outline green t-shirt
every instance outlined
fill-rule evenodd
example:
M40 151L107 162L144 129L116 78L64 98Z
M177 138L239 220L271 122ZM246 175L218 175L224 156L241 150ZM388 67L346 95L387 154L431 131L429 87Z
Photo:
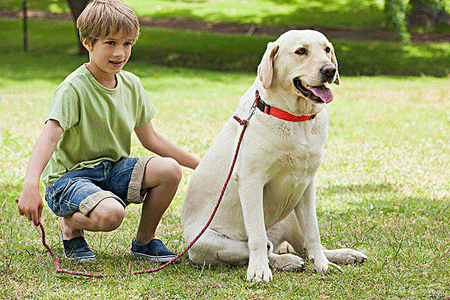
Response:
M104 161L117 161L124 157L129 157L131 150L131 138L133 130L137 127L147 124L153 117L155 113L155 108L144 89L138 77L126 71L122 71L116 75L117 83L116 88L112 89L106 88L96 81L87 69L86 65L82 65L65 79L56 90L47 120L56 120L64 130L53 154L42 175L43 184L47 187L64 174L71 171L86 168L92 168Z

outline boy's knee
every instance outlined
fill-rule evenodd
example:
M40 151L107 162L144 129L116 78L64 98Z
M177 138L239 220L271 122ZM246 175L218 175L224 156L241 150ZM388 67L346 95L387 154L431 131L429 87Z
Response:
M125 210L121 203L116 200L112 198L108 198L99 203L99 204L96 208L92 213L92 217L96 218L99 230L104 231L111 231L117 229L121 224L124 218L125 214Z
M160 185L178 185L181 180L182 176L182 171L181 167L175 159L169 158L165 158L159 157L151 159L146 167L144 177L142 183L142 188L153 188Z
M182 175L182 171L181 167L176 160L175 160L171 158L165 158L166 162L165 163L165 167L164 169L166 177L167 178L177 183L177 184L181 181Z
M158 172L157 176L160 178L160 182L167 183L174 183L178 184L181 180L182 176L182 171L181 167L176 160L175 160L171 158L162 158L161 162L160 163Z

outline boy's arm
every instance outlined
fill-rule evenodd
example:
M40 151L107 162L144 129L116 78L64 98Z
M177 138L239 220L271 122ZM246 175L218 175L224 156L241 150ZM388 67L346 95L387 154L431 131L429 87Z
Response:
M40 177L43 171L55 149L63 130L57 121L53 120L49 120L45 126L33 149L28 165L23 186L22 193L19 200L18 207L19 214L25 216L37 226L40 221L41 213L43 206L43 200L39 189Z
M196 168L200 161L200 159L182 149L168 140L163 136L156 132L153 127L151 121L145 125L135 128L135 132L142 145L147 149L152 152L163 157L170 157L174 159L181 165L192 169Z

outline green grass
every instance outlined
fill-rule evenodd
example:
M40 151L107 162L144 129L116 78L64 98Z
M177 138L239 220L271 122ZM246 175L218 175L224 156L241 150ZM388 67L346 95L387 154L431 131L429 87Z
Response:
M359 27L378 28L384 23L383 6L374 0L343 0L330 2L321 0L311 1L282 0L278 1L215 0L211 1L206 0L192 1L155 0L142 2L137 0L125 0L124 2L130 5L138 16L146 16L156 18L168 18L181 17L212 22L229 22L267 25L304 26ZM58 11L70 11L64 0L60 6L53 4L49 6L50 1L29 1L29 9L38 9ZM2 0L0 4L0 8L20 9L23 1L13 0Z
M136 0L126 1L139 15L157 17L176 17L180 16L212 22L231 22L253 24L271 25L300 26L345 27L359 27L378 28L384 21L382 6L374 1L354 0L349 1L345 0L331 2L322 0L310 1L283 0L279 1L253 1L231 0L205 1L152 1L145 6Z
M203 268L194 266L185 258L178 264L158 273L126 278L104 279L86 279L54 274L54 263L40 244L39 233L31 224L18 217L13 199L19 195L27 159L41 129L53 92L63 75L42 79L40 70L26 73L27 79L0 78L0 115L3 120L0 124L0 164L0 203L3 213L0 218L0 254L1 298L32 298L53 299L64 298L68 295L81 298L115 298L186 299L198 298L255 299L317 299L330 297L334 299L444 299L450 296L449 231L449 144L450 124L448 96L450 91L446 79L420 78L409 79L378 77L372 78L342 78L342 85L335 88L336 98L329 106L331 114L330 133L323 164L318 175L318 212L323 242L329 248L347 246L366 250L370 260L362 266L344 266L344 274L333 274L323 277L313 274L309 267L304 273L293 274L274 271L274 281L267 285L253 285L245 283L245 268ZM173 69L132 62L126 68L141 75L143 84L159 109L154 126L173 141L201 157L224 122L232 113L240 96L254 80L252 75ZM134 234L139 214L136 206L129 208L123 225L115 233L89 234L89 241L99 257L97 262L86 265L72 264L64 260L61 267L92 272L124 272L155 267L156 265L134 260L128 256L129 240ZM190 174L186 169L182 184L174 202L161 224L159 235L174 249L181 251L184 245L181 235L179 212ZM57 218L46 207L43 218L49 243L58 256L62 256ZM134 140L133 155L144 155L142 148ZM67 74L81 61L65 66Z
M267 43L276 39L276 36L257 36L233 35L214 33L204 33L193 31L185 31L143 28L140 39L133 49L132 60L167 66L221 71L254 73L266 48ZM450 43L434 44L421 44L405 45L394 43L387 43L372 41L354 41L332 40L336 50L340 73L345 76L364 75L382 75L417 76L421 75L443 77L450 74ZM0 68L5 76L26 76L27 72L16 72L17 69L28 70L38 66L45 70L47 64L52 65L69 64L80 59L74 55L77 51L74 25L69 23L30 20L29 39L29 50L33 65L25 65L23 59L15 54L22 52L21 24L19 20L10 20L0 19L0 52L3 59ZM55 72L44 72L41 76L47 77L55 76ZM55 54L63 55L63 61L53 60ZM47 60L41 60L44 55Z
M0 72L0 193L0 299L59 299L63 298L134 299L323 299L446 299L450 298L449 219L450 215L449 162L450 109L448 79L427 78L359 77L342 77L340 86L333 87L337 98L327 107L331 113L330 130L323 163L318 175L318 215L322 239L325 246L331 248L346 246L366 251L370 259L363 265L343 266L344 273L318 276L308 267L306 271L296 274L274 271L274 280L269 284L246 284L246 267L196 267L183 257L181 263L154 274L146 274L133 277L108 279L88 279L55 274L54 263L41 245L39 231L28 222L18 216L14 199L19 195L28 157L41 130L55 88L65 75L82 63L84 59L58 54L39 58L18 53L14 56L21 67L10 73ZM181 146L201 157L226 120L233 112L241 95L253 81L255 74L227 73L157 66L139 61L131 61L126 68L141 76L143 84L158 108L154 122L156 129ZM85 265L73 264L63 259L62 268L101 273L121 273L159 266L136 260L128 255L130 240L134 234L139 216L139 206L128 208L124 224L113 233L88 233L88 240L98 257L96 262ZM179 217L181 205L191 173L184 169L184 177L174 202L162 221L157 234L174 250L180 251L184 248ZM48 242L59 257L63 257L57 218L45 207L43 217ZM134 138L132 155L144 155L144 151Z
M384 28L386 23L383 11L384 7L384 1L368 0L344 0L332 1L316 0L312 1L298 0L181 0L148 0L144 2L137 0L123 0L134 9L138 16L145 16L155 18L187 18L211 22L230 22L263 25L304 26L361 28ZM49 10L56 12L70 12L65 0L35 0L29 2L29 9ZM13 9L22 9L22 0L0 0L0 8ZM444 0L447 10L450 11L450 0ZM448 27L443 30L448 31Z
M185 18L214 23L226 22L259 25L292 26L358 28L386 29L386 18L384 14L384 1L372 0L343 0L333 1L315 0L311 1L299 0L184 0L148 0L144 2L137 0L123 0L132 7L139 17L162 18ZM28 0L28 6L30 10L46 10L54 12L70 12L66 0ZM22 10L22 0L0 0L0 9ZM450 27L445 25L437 25L431 32L449 32ZM445 5L446 11L450 13L450 0L441 0ZM428 28L414 28L413 31L422 32L430 32Z
M30 20L30 53L21 53L20 22L13 20L0 20L0 162L0 299L111 299L324 299L450 299L449 223L450 213L449 165L450 107L448 78L414 77L348 77L355 74L424 75L448 76L449 72L449 44L403 46L395 44L335 41L341 75L341 86L332 86L337 97L328 106L331 115L329 137L317 184L319 224L323 243L328 248L350 247L366 251L370 261L363 265L343 267L345 273L317 276L309 266L305 272L296 274L274 271L274 280L269 284L246 284L246 267L196 267L184 257L181 262L158 273L111 279L88 279L56 274L54 263L41 245L39 231L18 215L14 199L19 196L27 162L33 146L43 127L54 91L63 78L87 59L76 56L75 33L72 24ZM144 29L126 69L140 76L145 87L156 106L155 128L180 146L201 157L237 105L239 98L253 82L257 65L268 41L275 37L255 37ZM62 268L102 273L120 273L159 266L130 258L128 254L139 216L139 206L131 206L121 227L113 233L88 233L88 241L98 256L98 261L85 265L73 264L63 259ZM181 251L184 246L179 216L191 171L184 169L184 177L174 201L162 221L157 234L174 250ZM59 257L63 257L58 220L46 206L42 215L48 242ZM146 153L134 138L132 156Z

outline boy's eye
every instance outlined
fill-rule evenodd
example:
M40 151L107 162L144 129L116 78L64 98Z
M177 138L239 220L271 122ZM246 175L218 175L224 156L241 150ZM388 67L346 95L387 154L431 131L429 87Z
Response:
M105 43L109 45L113 45L116 43L113 41L106 41Z
M133 44L130 42L125 42L124 45L126 46L130 46Z

